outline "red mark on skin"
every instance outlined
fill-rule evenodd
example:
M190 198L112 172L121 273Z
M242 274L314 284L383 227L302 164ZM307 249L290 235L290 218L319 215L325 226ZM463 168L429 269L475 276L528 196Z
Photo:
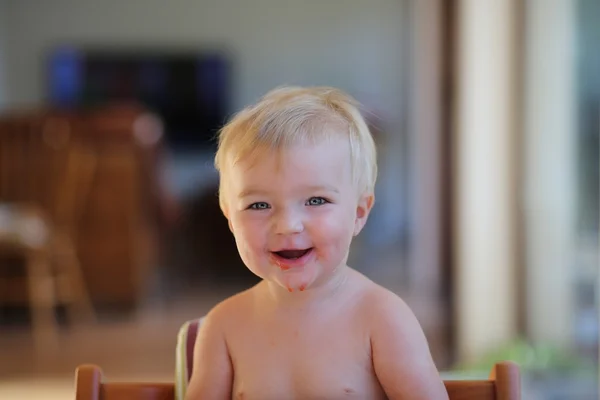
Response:
M287 287L287 288L290 293L294 291L293 290L291 287Z
M284 263L279 259L274 256L272 256L272 259L279 268L283 271L289 270L291 267L288 265Z
M304 291L306 287L305 285L301 285L299 288L300 291Z

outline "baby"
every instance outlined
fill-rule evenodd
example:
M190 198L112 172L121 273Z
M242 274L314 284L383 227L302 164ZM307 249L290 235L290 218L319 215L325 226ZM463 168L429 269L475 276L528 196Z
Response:
M221 131L215 163L221 177L220 205L236 241L240 256L247 267L263 280L257 285L222 302L208 313L199 331L195 347L194 366L186 398L190 400L234 399L448 399L447 393L432 359L423 333L414 315L400 298L346 265L351 241L364 227L374 202L374 186L377 174L375 145L355 101L343 92L332 88L291 88L277 89L269 93L257 104L242 111Z

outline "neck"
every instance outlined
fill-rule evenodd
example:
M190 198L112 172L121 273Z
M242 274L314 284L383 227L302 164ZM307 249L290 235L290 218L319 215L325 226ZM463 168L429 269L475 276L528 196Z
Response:
M266 296L269 300L275 304L277 309L296 310L303 310L311 308L313 306L321 304L337 294L347 286L351 271L348 266L344 265L335 270L327 279L312 285L304 291L296 291L290 292L285 288L276 283L268 281L264 281Z

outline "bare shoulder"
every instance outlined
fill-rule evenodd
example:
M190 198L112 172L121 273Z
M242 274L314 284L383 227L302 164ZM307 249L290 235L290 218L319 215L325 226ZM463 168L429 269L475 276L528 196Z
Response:
M364 306L370 317L370 323L373 329L386 328L394 328L396 334L415 334L414 330L422 331L420 325L416 317L413 312L403 299L389 290L373 282L366 288L364 296Z
M448 399L447 394L431 355L425 335L416 317L410 308L400 297L388 290L374 283L368 287L364 297L365 310L369 310L369 321L373 364L378 378L389 399Z
M361 275L358 277L360 290L360 317L369 328L372 339L384 338L387 340L381 340L378 346L384 346L388 343L387 338L393 338L394 343L406 343L407 346L417 343L421 344L420 349L429 355L429 349L421 326L412 310L400 296L365 277Z
M224 299L217 304L205 315L203 324L218 324L224 328L228 325L233 324L241 317L247 314L252 304L253 292L254 288L251 288Z
M351 271L352 276L353 286L358 293L360 300L360 313L365 322L374 328L381 324L386 324L390 323L394 320L401 320L405 322L402 327L410 328L410 325L418 324L411 310L408 306L399 296L387 289L369 279L361 273L356 271Z

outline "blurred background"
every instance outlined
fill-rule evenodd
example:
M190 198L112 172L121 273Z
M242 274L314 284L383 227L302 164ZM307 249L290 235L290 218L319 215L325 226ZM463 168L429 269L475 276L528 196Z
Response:
M494 361L512 359L522 366L527 399L598 399L600 95L600 3L596 0L302 0L95 1L87 0L0 0L0 399L59 399L72 397L74 368L80 363L97 363L111 380L173 380L177 331L185 321L203 316L218 301L258 282L242 265L216 197L218 177L212 165L215 133L232 114L276 86L285 84L337 86L360 100L378 146L380 174L376 190L376 205L365 230L353 244L349 264L406 299L422 324L438 367L447 377L486 376Z

